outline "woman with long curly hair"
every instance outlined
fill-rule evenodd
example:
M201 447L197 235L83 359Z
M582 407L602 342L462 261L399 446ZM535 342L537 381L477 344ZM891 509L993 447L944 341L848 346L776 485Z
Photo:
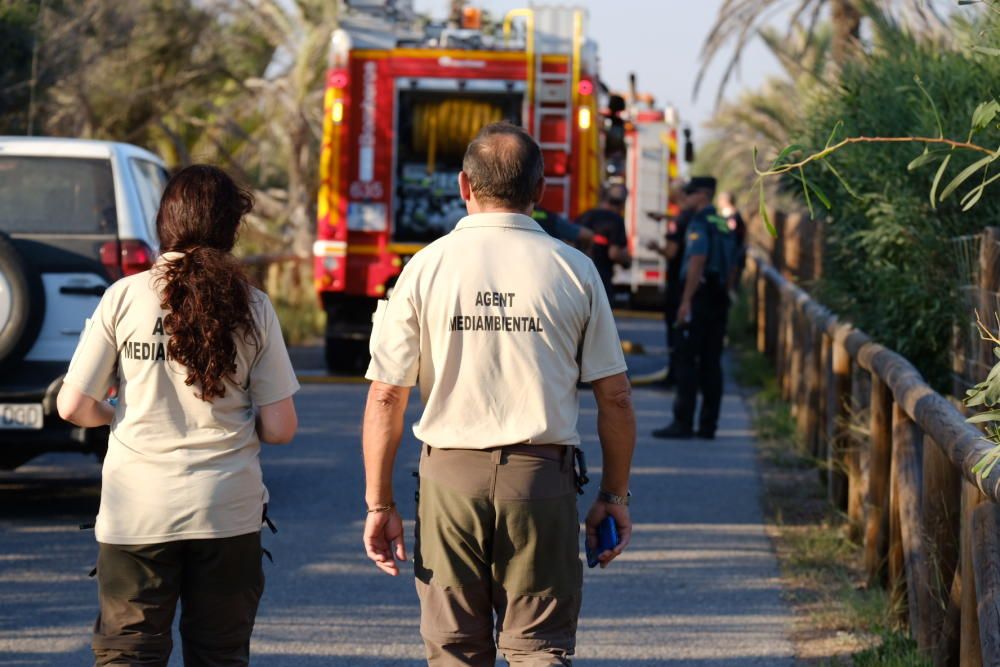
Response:
M167 185L155 220L163 252L151 270L118 281L108 288L82 336L57 400L61 417L82 427L111 426L107 455L103 465L100 510L97 518L99 611L92 642L97 665L140 664L166 665L172 648L171 628L177 602L181 602L180 628L185 665L249 665L249 642L263 585L260 531L268 497L259 462L260 443L288 444L298 427L292 396L298 389L276 315L268 297L251 286L232 252L244 216L252 210L253 198L220 169L199 164L178 172ZM117 387L117 402L104 400Z

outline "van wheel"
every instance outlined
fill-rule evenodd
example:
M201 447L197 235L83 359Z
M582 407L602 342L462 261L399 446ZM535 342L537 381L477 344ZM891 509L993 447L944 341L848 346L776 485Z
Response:
M25 262L8 237L0 232L0 370L21 360L37 339L43 322L45 310L45 295L40 275Z

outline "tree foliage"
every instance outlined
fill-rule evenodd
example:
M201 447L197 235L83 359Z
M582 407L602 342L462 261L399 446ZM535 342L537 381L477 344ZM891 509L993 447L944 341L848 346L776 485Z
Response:
M117 140L141 145L161 155L173 167L204 160L225 166L256 189L258 205L253 227L272 250L276 243L307 254L311 240L327 46L336 21L337 2L322 0L79 0L5 0L0 7L0 92L0 133L23 134L28 128L30 90L38 100L33 126L36 134ZM31 75L33 54L37 76Z
M37 7L24 3L0 3L0 86L0 133L6 132L19 134L27 131L27 113L30 103L33 52L34 46L33 32L37 17Z
M908 31L889 20L878 23L875 48L865 57L845 64L836 85L809 104L796 135L800 143L784 150L771 169L797 181L803 196L830 208L821 296L833 308L913 361L935 387L948 388L953 323L965 316L956 273L957 257L950 239L995 223L1000 215L1000 199L981 197L970 215L964 212L971 200L951 193L972 193L989 178L990 161L1000 148L1000 132L990 102L987 82L1000 80L1000 60L985 52L1000 35L997 16L987 13L953 24L957 47L947 47Z

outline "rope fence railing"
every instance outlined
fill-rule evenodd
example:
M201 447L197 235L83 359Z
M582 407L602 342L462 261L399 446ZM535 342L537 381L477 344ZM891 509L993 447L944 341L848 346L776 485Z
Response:
M936 665L1000 666L1000 494L1000 465L982 479L971 470L993 447L949 399L933 390L909 361L836 316L780 273L761 250L750 253L757 350L769 358L776 370L783 398L789 402L800 432L812 456L827 463L824 473L831 501L847 514L852 534L862 545L869 584L885 586L892 594L921 651ZM979 266L991 273L997 271L991 249L1000 245L983 243ZM867 422L867 428L853 428L860 414Z

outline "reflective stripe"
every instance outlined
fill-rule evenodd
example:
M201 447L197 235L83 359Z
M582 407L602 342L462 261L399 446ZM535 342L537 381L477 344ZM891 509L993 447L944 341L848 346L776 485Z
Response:
M342 241L337 241L321 240L315 242L313 246L313 255L317 257L334 256L345 256L347 249L347 243Z

